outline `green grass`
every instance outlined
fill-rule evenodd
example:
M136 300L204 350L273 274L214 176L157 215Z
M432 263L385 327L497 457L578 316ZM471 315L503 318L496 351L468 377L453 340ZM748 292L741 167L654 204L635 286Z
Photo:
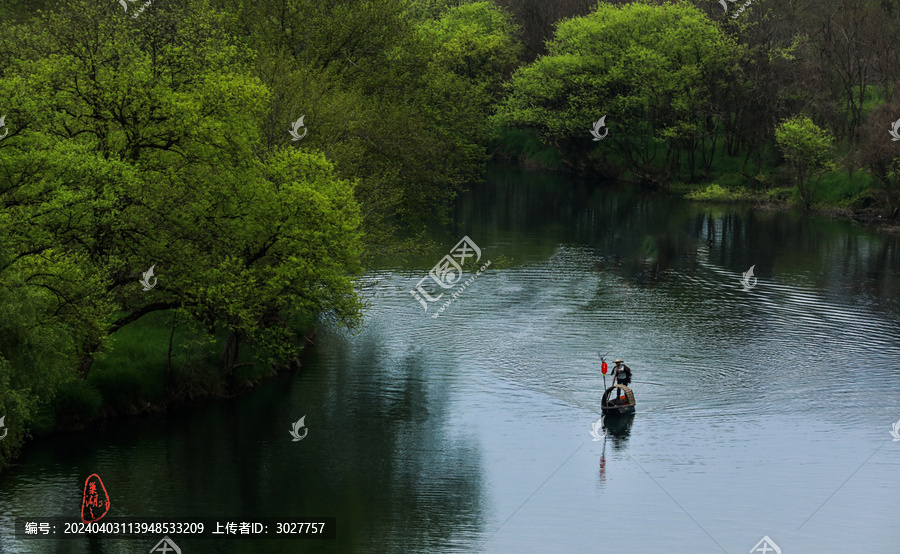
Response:
M118 331L115 335L111 350L98 358L92 366L87 381L102 394L104 403L118 412L126 412L144 402L157 402L162 400L164 396L165 377L171 316L171 312L157 312L148 315L134 323ZM176 339L184 340L183 334L176 332Z
M509 127L499 129L499 137L494 139L489 145L490 150L524 165L536 165L549 170L556 171L564 169L564 164L556 148L543 142L539 132L532 128L521 129Z
M245 345L241 346L236 364L253 364L235 368L231 378L224 376L219 364L219 355L226 336L225 330L211 337L204 333L196 334L183 323L188 319L183 315L179 318L172 341L172 367L167 380L169 342L173 312L165 311L150 314L118 331L108 351L97 355L86 380L75 377L59 386L48 403L36 407L28 425L33 436L47 435L53 432L79 429L99 417L134 414L145 410L151 405L162 407L169 400L200 396L214 396L230 393L232 384L237 387L274 375L275 371L262 352ZM315 321L312 317L292 322L301 327L313 328Z
M225 331L218 332L215 337L206 337L201 341L182 324L177 325L173 337L172 362L167 391L166 376L168 365L169 338L171 333L172 311L151 313L117 332L110 350L95 361L89 374L86 384L99 392L105 405L118 413L135 413L148 404L162 404L173 391L190 391L189 396L222 393L230 386L220 369L218 356L225 338ZM234 383L256 380L274 374L271 364L263 360L261 355L246 345L242 345L237 363L254 363L234 370Z
M687 153L681 153L679 171L669 176L669 182L664 187L695 201L727 203L758 200L785 205L801 205L796 187L790 182L786 167L776 165L777 154L773 141L762 146L762 165L758 169L754 159L745 165L745 153L735 156L726 155L720 138L707 176L698 169L695 174L695 181L691 183L687 165ZM863 209L883 204L879 187L865 171L859 170L850 175L843 169L822 176L812 203L819 207L832 207L852 209ZM555 147L544 144L538 131L534 129L502 128L491 146L497 152L525 165L536 164L548 170L564 170L564 165ZM613 151L598 149L589 155L589 161L600 171L622 180L635 179L622 159ZM847 145L838 144L834 153L837 161L847 154ZM657 168L662 173L664 147L661 142L658 146ZM878 97L872 90L867 101L867 106ZM756 178L754 180L742 174L742 170Z
M743 188L726 188L714 183L703 189L693 191L685 195L685 198L695 201L714 202L731 202L748 201L757 199L759 195L750 192Z
M823 176L815 195L815 201L840 207L853 208L857 200L871 189L873 184L868 174L861 171L855 171L851 179L846 172L842 171L833 173Z
M92 420L97 414L103 402L103 396L95 387L81 379L74 379L62 384L57 390L52 403L55 422L66 428L78 427ZM39 424L39 432L45 431L46 421L44 421L43 425ZM36 418L46 420L46 414L44 418Z

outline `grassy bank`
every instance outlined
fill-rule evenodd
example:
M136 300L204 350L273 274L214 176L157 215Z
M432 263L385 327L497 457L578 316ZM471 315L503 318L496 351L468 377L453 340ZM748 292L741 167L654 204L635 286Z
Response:
M98 419L161 411L171 404L193 398L230 396L261 380L275 375L277 371L262 353L246 347L240 352L232 375L226 377L220 368L219 355L225 340L224 331L210 337L194 332L178 322L173 311L163 311L151 314L117 332L110 350L97 357L86 380L74 379L61 385L50 403L41 407L32 423L31 432L37 436L59 431L77 430Z
M768 208L803 208L804 204L787 168L771 161L778 158L774 152L775 144L770 144L763 148L762 164L758 167L743 156L729 156L720 149L712 154L709 170L701 174L695 172L693 183L687 168L688 161L684 156L667 164L661 155L649 166L648 173L667 176L661 188L692 201L719 203L751 203ZM810 210L817 212L869 221L883 221L897 215L890 211L882 186L866 171L859 168L849 172L844 165L841 169L825 173L816 178ZM512 161L528 168L547 171L570 172L574 169L565 164L555 146L544 143L537 129L515 129L505 128L499 133L492 146L495 158ZM610 144L599 142L596 150L588 155L592 167L589 171L628 182L639 182L639 178L625 168L625 161Z
M797 187L784 180L760 174L755 181L724 174L720 180L713 181L707 180L693 184L674 182L667 185L667 189L691 201L722 203L749 202L765 205L769 207L802 208L803 206ZM858 171L849 176L846 172L836 172L822 176L817 188L811 207L813 211L834 214L887 217L891 214L885 206L878 187L866 173Z
M500 129L497 136L492 139L488 146L489 151L493 153L494 158L515 163L532 170L543 171L565 171L565 166L556 148L543 143L537 129L504 127Z

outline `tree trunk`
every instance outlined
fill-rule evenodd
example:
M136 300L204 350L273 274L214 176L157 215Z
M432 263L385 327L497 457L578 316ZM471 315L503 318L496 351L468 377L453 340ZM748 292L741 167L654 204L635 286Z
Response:
M220 362L223 373L226 377L230 378L232 375L236 361L238 357L239 343L238 334L234 331L229 330L227 337L220 356Z
M174 310L173 314L172 329L170 335L167 357L167 367L165 376L164 387L164 392L167 392L169 388L170 377L172 366L172 355L173 341L176 323L177 314L177 310Z
M100 346L99 342L87 341L81 345L76 370L82 379L86 380L88 376L94 360L94 354Z
M82 377L83 380L86 380L94 360L93 356L90 354L83 351L79 358L77 369L78 374Z

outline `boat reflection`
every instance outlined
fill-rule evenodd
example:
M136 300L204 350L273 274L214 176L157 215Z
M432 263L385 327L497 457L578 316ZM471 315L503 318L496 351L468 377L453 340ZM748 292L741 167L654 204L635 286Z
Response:
M600 475L600 486L604 485L606 478L606 463L605 454L607 439L611 438L613 444L613 448L617 450L621 449L627 441L635 414L631 414L612 416L604 416L602 419L602 426L605 432L604 436L603 451L600 458L599 477Z
M612 437L614 447L619 448L625 443L630 433L631 426L635 416L635 413L615 416L604 416L602 424L607 436Z

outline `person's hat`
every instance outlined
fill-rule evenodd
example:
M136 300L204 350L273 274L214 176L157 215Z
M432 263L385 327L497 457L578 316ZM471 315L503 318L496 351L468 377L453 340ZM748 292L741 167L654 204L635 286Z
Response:
M623 363L623 361L622 360L617 358L615 361L616 364Z

